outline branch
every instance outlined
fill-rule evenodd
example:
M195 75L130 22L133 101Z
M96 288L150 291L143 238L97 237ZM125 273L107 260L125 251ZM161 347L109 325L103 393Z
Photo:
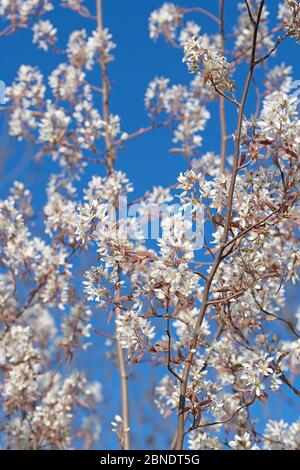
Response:
M196 347L199 333L198 332L202 324L205 315L212 282L218 269L229 234L235 185L239 167L240 149L243 119L245 107L255 66L255 57L257 42L258 31L265 0L261 0L260 6L255 24L253 35L251 57L249 69L239 110L235 147L235 152L233 170L226 209L226 215L224 231L219 249L205 286L202 298L202 303L198 319L195 326L194 337L190 351L187 357L182 377L178 410L178 424L177 437L175 449L180 451L183 447L185 433L184 430L184 415L187 386L194 355L194 350Z
M277 320L283 322L292 332L298 339L300 339L300 335L298 333L296 329L291 322L271 312L266 311L259 302L256 297L254 293L254 291L252 291L252 295L254 299L255 302L263 313L268 316L272 317Z
M122 443L124 450L130 450L130 431L128 385L128 377L126 371L126 366L124 354L120 343L116 337L116 350L119 370L121 383L122 420L123 424L123 434L124 432ZM102 107L104 120L107 124L109 121L109 97L110 87L105 56L105 50L100 50L100 64L102 79ZM106 161L107 170L108 174L112 173L114 166L116 156L110 136L108 131L105 135ZM100 33L103 32L102 3L102 0L96 0L97 10L97 23ZM116 289L116 294L117 304L119 304L120 292L120 285ZM117 318L120 313L120 308L116 307L115 313Z
M211 19L218 24L220 24L220 20L213 14L209 11L201 7L194 7L190 8L182 9L183 14L194 13L194 12L197 13L197 12L203 14Z
M225 98L222 96L220 96L220 116L221 138L221 148L220 152L221 166L221 172L225 174L225 165L227 145L227 138L226 121ZM224 14L224 4L225 0L220 0L220 27L221 41L222 51L223 57L225 54L225 37Z
M233 244L239 239L243 237L243 236L247 234L252 230L259 227L260 226L266 222L274 215L279 212L282 208L281 206L263 219L256 223L250 226L239 233L233 238L226 242L224 246L224 249Z
M246 6L248 11L249 17L253 25L255 25L255 21L252 14L251 9L249 5L248 0L245 0Z
M216 85L212 82L212 84L216 92L217 93L222 97L238 107L240 106L240 103L236 100L226 95L218 89Z
M257 65L269 58L277 49L282 42L291 34L287 33L282 37L278 37L275 45L266 55L261 58L256 60L255 63L255 65Z
M102 47L100 50L100 63L102 82L102 87L101 91L102 97L102 106L103 118L105 123L109 124L109 104L110 84L108 76L107 68L107 64L105 56L105 52ZM112 173L116 156L109 132L107 130L104 137L105 141L106 153L106 163L108 175ZM102 1L103 0L96 0L97 4L97 24L99 32L103 33Z
M197 426L189 428L185 433L185 435L192 431L197 429L202 428L213 426L215 426L228 423L229 422L242 410L249 407L255 402L256 398L256 396L254 396L250 401L242 405L233 412L230 416L230 417L224 420L220 421L210 422L205 424L201 424Z

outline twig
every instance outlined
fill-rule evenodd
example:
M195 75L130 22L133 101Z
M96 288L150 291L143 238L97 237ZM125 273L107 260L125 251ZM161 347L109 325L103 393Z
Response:
M248 11L249 17L253 25L255 25L255 21L252 14L251 9L249 5L248 0L245 0L246 6Z
M290 33L286 33L283 37L278 37L275 45L268 53L259 59L258 58L255 62L255 65L257 65L269 58L277 49L282 42L288 37L289 37Z
M170 316L168 316L167 321L166 333L168 337L168 350L167 355L168 353L168 358L167 367L170 373L179 381L181 381L181 377L175 372L171 365L172 360L171 359L171 342L170 323Z
M207 427L215 426L228 423L229 422L242 410L249 407L255 402L257 396L253 396L255 397L250 401L246 403L245 403L238 408L231 414L229 418L225 419L226 420L212 422L201 424L197 426L189 428L186 432L185 430L185 435L194 430Z
M227 136L226 122L225 98L221 95L219 99L220 101L220 113L221 135L221 149L220 153L221 165L221 172L225 174L225 163L226 157L227 141L226 134ZM225 56L225 42L224 9L224 4L225 0L220 0L220 28L221 40L222 52Z
M300 335L298 333L296 329L291 322L275 314L264 309L257 299L253 291L252 290L252 295L256 304L257 304L260 309L265 315L270 316L274 318L279 321L283 322L293 333L298 339L300 339Z
M230 98L230 97L226 95L218 89L216 85L212 82L212 84L216 92L217 93L222 97L238 107L240 107L240 103L236 100L234 98Z
M201 7L194 7L190 8L182 9L183 13L186 14L196 12L203 14L211 19L218 24L220 24L220 20L213 14L209 11Z
M102 87L101 91L102 95L102 109L104 122L108 125L109 123L109 104L110 84L108 76L106 59L105 56L105 50L101 46L100 53L100 59L99 59L101 71L102 81ZM116 157L114 149L112 140L108 130L107 129L104 136L106 151L106 162L108 174L111 174L113 171L115 159ZM97 24L99 32L102 33L103 31L102 3L102 0L96 0L97 6Z

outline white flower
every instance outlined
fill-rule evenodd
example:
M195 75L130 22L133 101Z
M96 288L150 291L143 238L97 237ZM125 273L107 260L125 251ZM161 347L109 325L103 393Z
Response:
M211 435L207 432L202 431L204 430L199 429L190 433L189 436L188 445L189 443L189 449L196 451L197 450L221 450L223 446L223 445L221 441L218 437Z
M43 82L43 75L37 67L33 67L25 65L21 65L18 71L17 76L11 87L7 88L7 94L10 99L16 102L20 103L26 108L39 105L43 99L45 95L46 88Z
M297 41L300 41L300 4L298 0L285 0L285 3L279 5L278 18L282 21L284 25L286 30L290 35L295 37Z
M181 31L179 37L179 43L183 46L189 38L193 37L198 36L201 30L201 28L199 25L192 21L188 21L184 27Z
M38 45L38 47L46 51L48 50L49 46L53 46L57 40L57 30L52 24L49 20L41 20L34 24L32 29L34 34L33 39L33 43Z
M89 71L93 68L95 61L99 59L101 53L106 63L112 59L111 52L116 46L112 40L112 35L106 27L103 31L99 32L98 30L94 31L90 37L87 37L87 32L84 30L74 31L69 38L67 49L68 58L73 65L77 67L86 67Z
M40 142L47 142L53 144L57 144L61 141L62 137L66 131L69 124L71 120L63 108L60 108L55 105L49 100L47 100L46 105L46 111L44 115L39 124L39 138Z
M262 110L257 123L261 137L272 140L277 145L281 144L283 147L287 147L297 153L300 143L300 120L298 116L298 111L297 96L289 95L281 91L275 91L267 96L264 101Z
M252 445L250 438L250 433L247 433L247 432L242 435L235 435L234 440L229 442L229 445L232 449L237 450L259 450L259 447L256 445Z
M81 70L71 65L66 64L62 63L50 74L49 79L49 84L51 88L53 93L58 99L67 100L73 101L76 97L79 87L84 83L85 77L85 73Z
M164 102L165 98L165 94L168 88L169 79L164 77L157 77L149 83L145 96L145 105L147 109L155 108L159 111L165 107L165 103Z
M184 57L183 61L187 64L189 71L199 73L204 75L206 81L208 81L215 87L221 90L227 90L232 91L233 87L233 83L230 77L232 70L232 65L228 63L225 57L219 54L219 53L208 41L206 36L194 36L187 39L184 45Z
M149 28L150 38L157 39L159 35L163 35L167 38L174 38L176 30L179 24L182 17L181 9L172 3L166 1L160 8L152 12L149 19Z
M278 421L273 420L269 420L266 425L264 432L264 445L265 449L270 450L299 450L300 442L299 436L300 424L300 419L290 425L282 419Z
M98 111L89 100L83 99L75 106L73 114L76 124L76 130L78 141L80 145L83 149L88 149L93 147L95 140L99 138L101 130L103 126L103 122Z
M97 30L93 32L91 36L88 39L86 45L86 54L89 59L87 67L89 69L91 69L96 58L102 54L102 56L106 62L112 60L111 52L116 46L112 39L112 35L106 27L101 32Z
M53 4L48 0L15 0L12 2L9 0L1 0L0 5L0 15L2 16L7 15L8 19L12 19L16 17L22 21L25 21L32 15L36 14L38 10L41 6L44 11L49 11L53 8Z
M150 342L155 336L155 328L144 318L137 312L131 309L122 311L118 316L116 320L116 330L118 338L122 347L133 351L148 349Z

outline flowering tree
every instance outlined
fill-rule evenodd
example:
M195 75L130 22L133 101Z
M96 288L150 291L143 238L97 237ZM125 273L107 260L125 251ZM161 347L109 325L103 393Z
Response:
M109 66L116 46L109 30L103 24L101 1L66 0L60 3L48 0L0 0L1 34L4 45L7 35L22 34L22 28L32 28L34 46L58 55L60 62L46 79L38 68L22 64L12 84L8 87L5 108L9 110L9 132L15 139L35 143L38 159L52 157L57 171L49 175L46 203L41 214L35 212L35 205L25 184L15 181L7 197L0 201L0 371L2 447L17 449L101 448L101 410L104 406L100 383L89 380L88 370L76 370L76 355L87 354L99 336L108 348L107 361L98 366L104 370L116 363L119 373L121 409L110 406L112 429L102 429L106 434L114 431L121 448L130 450L133 432L129 414L139 398L128 393L132 372L152 365L159 371L154 393L149 389L150 404L160 409L162 419L174 419L174 436L168 431L169 449L300 449L300 420L289 423L272 419L272 395L288 392L291 400L299 399L300 333L300 314L291 284L297 285L299 266L299 160L300 124L291 66L269 64L284 40L300 41L300 1L288 0L278 4L278 18L270 18L267 0L240 1L235 29L228 31L225 24L226 0L219 0L219 16L199 6L183 7L167 2L151 13L149 20L150 39L163 36L169 45L181 51L187 71L191 72L189 84L171 84L167 77L155 77L144 94L149 125L130 132L121 131L120 117L111 113ZM129 141L160 129L169 127L173 133L172 152L182 156L182 172L170 188L154 187L136 201L129 197L134 188L124 173L116 168L117 160ZM92 32L83 29L73 31L65 45L59 39L59 30L46 18L54 6L67 15L70 8L84 18ZM205 153L201 149L209 119L220 123L220 137L215 149ZM145 224L161 223L162 232L154 244L145 233ZM206 15L216 31L208 36L198 24ZM268 421L257 412L258 403L265 407L271 403ZM92 165L94 174L85 187L80 181ZM107 331L96 328L100 316ZM99 82L94 84L92 72L98 70ZM235 79L247 70L245 79Z

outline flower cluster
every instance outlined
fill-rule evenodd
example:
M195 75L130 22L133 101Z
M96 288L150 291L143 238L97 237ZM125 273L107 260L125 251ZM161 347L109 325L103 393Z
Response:
M49 20L41 20L33 25L33 31L34 34L33 39L33 43L37 43L38 47L46 51L48 50L49 46L53 46L57 40L57 30L52 24Z
M53 9L53 3L49 0L17 0L13 2L10 2L6 0L1 0L0 5L0 15L5 16L9 19L12 19L14 17L22 23L26 21L30 16L34 14L38 11L49 11Z
M227 62L226 58L220 54L216 48L210 44L206 36L195 36L188 39L184 45L184 57L183 61L187 64L189 71L203 74L204 80L212 84L216 89L228 91L233 91L233 82L231 78L232 68L231 64Z
M119 116L111 114L106 122L101 116L94 103L94 96L86 74L94 67L95 63L100 61L106 63L112 59L111 52L115 46L108 29L101 31L96 30L88 37L86 30L74 31L70 35L65 54L68 62L62 62L50 73L48 81L50 91L54 97L50 97L42 73L36 68L29 66L22 65L14 82L7 90L7 97L11 102L13 110L10 117L10 134L20 140L25 139L31 141L37 139L42 146L39 156L50 154L54 160L58 160L65 173L74 172L74 165L82 169L85 165L82 154L82 150L89 150L94 154L98 153L96 149L96 141L105 136L113 143L121 132ZM35 42L46 51L56 43L56 30L48 20L39 20L33 27Z
M157 39L160 35L164 35L168 39L174 39L176 30L180 23L182 16L181 9L172 3L166 1L160 8L152 12L149 19L149 26L150 38Z
M264 436L265 442L264 448L267 450L299 450L300 445L299 434L300 422L298 420L293 423L289 425L288 423L283 420L277 421L273 420L269 420L266 425L264 432Z
M279 9L278 17L283 23L285 28L289 35L295 37L297 41L300 41L300 4L298 0L285 0L285 4L280 4Z
M162 77L158 77L149 83L145 97L145 103L146 107L149 111L150 117L155 123L161 115L167 115L167 120L173 121L177 124L175 128L173 142L177 145L172 150L173 152L182 153L185 157L189 157L195 154L196 150L202 144L202 137L200 134L205 128L206 123L210 117L210 114L205 106L208 101L214 98L214 92L198 77L191 81L189 87L181 85L169 86L169 79Z
M280 156L283 158L289 158L294 154L296 158L300 143L300 121L298 117L298 104L297 97L283 92L284 91L274 91L265 98L260 116L259 116L257 124L260 136L265 139L270 140L277 149L279 145L282 150Z
M93 68L95 61L102 59L106 62L112 59L111 52L116 46L112 40L112 36L108 29L104 29L103 31L94 30L88 38L86 30L81 30L75 31L70 35L67 47L67 53L70 63L79 68L84 67L89 70Z
M139 315L139 313L131 309L127 311L122 311L118 316L116 320L116 328L117 336L123 348L126 348L135 352L139 349L147 349L148 345L155 335L154 332L154 327L146 319Z

